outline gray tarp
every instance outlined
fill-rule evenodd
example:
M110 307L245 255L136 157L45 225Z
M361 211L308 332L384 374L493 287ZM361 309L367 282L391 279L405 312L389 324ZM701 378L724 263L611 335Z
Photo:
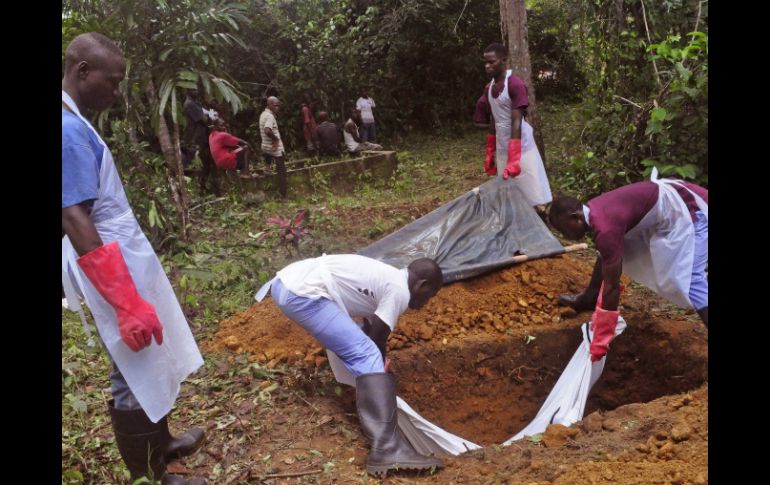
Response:
M413 260L420 257L434 258L442 268L445 283L472 277L514 264L511 257L521 254L527 255L532 259L564 253L564 249L516 187L497 178L480 185L478 197L474 191L470 191L358 252L403 269Z

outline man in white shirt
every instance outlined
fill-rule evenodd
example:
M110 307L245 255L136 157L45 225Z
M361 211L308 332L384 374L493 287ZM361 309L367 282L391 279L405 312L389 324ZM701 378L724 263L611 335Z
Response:
M356 108L351 108L348 119L344 126L343 133L343 137L348 153L352 154L356 154L363 151L380 150L384 149L381 145L375 144L367 141L363 141L359 134L360 133L359 126L362 120L360 111Z
M376 106L374 100L368 96L367 88L361 89L361 95L356 102L356 108L360 110L363 123L360 136L364 142L376 143L375 120L373 114L373 110Z
M442 460L418 454L397 428L395 382L393 375L385 371L384 364L387 338L396 325L399 317L408 308L419 309L438 292L443 282L441 269L433 260L426 258L417 259L404 269L399 269L374 259L358 255L326 255L295 262L277 273L276 277L258 292L257 299L261 300L269 288L275 303L285 315L301 326L322 344L337 355L356 379L358 413L362 428L371 441L371 450L367 460L367 471L378 476L385 476L390 469L410 469L421 470L443 467ZM366 318L362 328L353 320L353 316Z
M278 98L274 96L270 96L267 100L267 104L265 109L259 119L259 124L261 139L261 150L266 163L270 165L275 162L276 170L279 176L279 191L282 197L286 198L287 190L287 174L284 157L285 153L284 146L282 142L275 115L277 114L280 108L280 102Z

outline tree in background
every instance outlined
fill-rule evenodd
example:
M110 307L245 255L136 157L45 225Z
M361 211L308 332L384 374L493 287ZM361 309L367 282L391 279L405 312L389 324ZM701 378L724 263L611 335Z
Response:
M513 73L524 81L528 89L529 105L527 109L528 122L533 126L535 141L544 163L546 163L546 153L541 130L542 126L537 109L535 89L533 84L532 67L530 59L527 25L527 13L524 0L499 0L500 16L500 27L503 40L509 51L508 66L512 69Z

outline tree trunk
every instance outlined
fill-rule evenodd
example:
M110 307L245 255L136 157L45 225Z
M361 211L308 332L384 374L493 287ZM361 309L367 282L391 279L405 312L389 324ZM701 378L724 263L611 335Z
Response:
M175 121L173 124L173 138L176 163L176 170L178 182L178 188L179 196L182 202L182 207L184 207L184 217L185 227L182 232L186 241L187 235L186 226L189 221L188 199L186 190L184 170L181 153L181 148L179 124Z
M546 162L546 157L539 114L537 110L535 91L532 79L532 72L528 43L527 18L525 0L499 0L500 12L500 24L503 41L509 50L508 65L515 75L521 78L527 86L528 91L529 105L527 111L527 121L533 126L535 142L539 150L544 163Z
M179 181L177 184L168 168L166 173L172 195L178 212L180 223L180 229L179 236L181 241L187 241L188 237L187 232L187 226L189 214L186 192L184 186L184 176L182 168L181 151L179 150L178 129L178 125L176 125L176 143L172 138L164 115L159 115L157 128L156 132L163 155L167 163L167 167L175 172L178 172ZM157 100L153 83L151 79L147 86L147 90L154 105Z

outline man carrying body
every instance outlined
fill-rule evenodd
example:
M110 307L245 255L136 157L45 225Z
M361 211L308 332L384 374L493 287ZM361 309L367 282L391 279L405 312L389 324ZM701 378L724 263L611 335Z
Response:
M599 360L606 353L617 324L620 292L620 277L622 272L677 305L694 308L706 326L708 325L708 283L705 272L708 256L708 191L694 184L672 179L658 179L654 169L652 180L627 185L601 195L587 202L585 206L573 197L561 196L555 198L550 208L549 219L552 225L571 240L580 240L588 231L592 233L599 253L588 288L578 295L559 295L559 302L579 310L595 309L592 319L594 336L590 348L593 361Z
M270 165L274 163L279 177L279 191L282 197L286 198L287 192L287 175L284 157L285 157L285 151L278 128L276 116L280 109L280 102L278 98L274 96L270 96L267 100L266 108L260 116L259 121L260 133L262 142L261 149L266 163Z
M381 150L384 148L380 145L376 144L367 141L363 141L359 135L359 123L361 123L361 114L359 110L355 108L352 108L349 113L349 118L345 124L343 134L348 153L353 154L359 153L363 151L374 150Z
M399 317L407 308L421 309L442 287L442 271L433 260L425 258L415 260L405 269L399 269L376 260L358 255L325 255L320 257L296 262L279 271L274 279L262 287L255 297L259 302L270 289L274 301L284 314L302 327L329 350L333 351L356 380L357 408L361 426L371 442L371 451L367 460L367 471L382 477L392 468L421 470L444 467L440 459L418 454L397 428L395 379L384 367L387 338L396 325ZM353 316L366 318L363 329L353 321Z
M133 215L109 149L80 111L98 112L108 108L119 95L118 87L125 75L126 63L120 50L111 40L98 33L86 33L76 37L67 48L65 55L65 73L62 82L62 227L67 236L62 239L62 282L69 302L77 308L79 298L83 298L93 315L100 338L113 364L110 377L113 397L108 408L119 451L134 480L149 476L166 484L205 484L202 479L189 479L165 473L167 461L195 452L205 438L203 429L192 429L178 438L171 437L166 417L176 400L181 382L204 363L170 284L156 255Z
M496 43L487 47L484 52L485 72L493 79L487 85L474 113L474 124L482 126L485 119L489 125L486 150L485 170L488 175L508 180L519 187L531 206L543 206L551 201L552 195L542 160L534 140L532 128L525 120L528 97L526 85L506 67L508 52L502 44Z

